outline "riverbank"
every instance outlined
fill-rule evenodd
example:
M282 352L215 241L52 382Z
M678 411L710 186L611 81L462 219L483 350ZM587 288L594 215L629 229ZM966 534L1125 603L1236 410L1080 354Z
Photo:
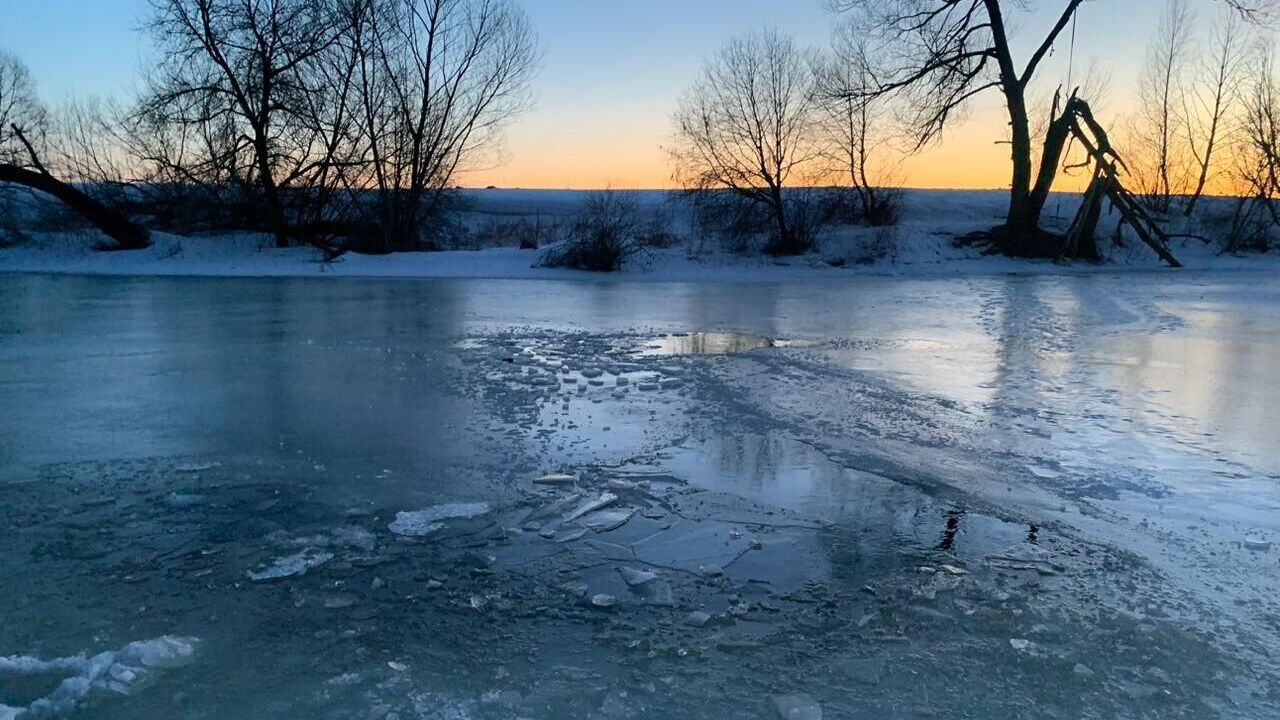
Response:
M1007 199L1002 191L908 191L900 224L892 228L828 227L821 235L817 250L805 256L775 259L756 253L733 253L698 229L688 205L661 191L628 191L637 213L668 228L677 241L673 247L644 249L630 258L619 273L605 274L537 267L543 250L515 249L515 237L533 227L541 238L559 237L559 228L572 221L586 196L584 191L462 190L466 209L459 217L471 249L372 256L349 253L327 263L314 248L275 249L267 236L251 234L183 236L155 232L153 247L137 251L104 252L93 248L103 240L95 232L29 232L22 243L0 250L0 272L19 272L162 276L294 277L299 276L554 279L667 282L676 281L772 282L802 279L836 280L869 275L904 276L949 276L1011 274L1058 275L1168 270L1150 249L1134 241L1123 247L1107 244L1103 263L1059 262L984 256L979 249L954 247L954 237L998 224ZM1228 255L1220 252L1220 243L1184 237L1170 248L1186 269L1280 271L1280 255ZM1068 223L1079 197L1062 194L1050 202L1048 225ZM1203 219L1176 230L1210 238L1223 231L1213 220L1216 203L1207 202Z

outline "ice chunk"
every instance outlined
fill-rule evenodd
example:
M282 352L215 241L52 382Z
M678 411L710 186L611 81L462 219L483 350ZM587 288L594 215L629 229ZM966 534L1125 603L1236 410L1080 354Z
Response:
M171 669L185 666L191 663L199 642L197 638L170 636L166 635L155 639L132 643L120 651L118 661L129 663L136 659L142 666L149 668Z
M197 494L175 493L170 494L166 499L167 504L176 508L185 508L197 506L206 502L205 496Z
M438 505L418 511L402 511L397 513L396 518L389 526L390 531L397 535L413 537L427 536L442 528L445 520L463 518L474 518L490 512L490 505L484 501L475 503L454 503Z
M279 559L269 566L259 571L249 571L248 576L251 580L258 581L277 579L286 577L303 575L310 570L322 565L334 557L334 553L307 549L298 553Z
M1243 544L1245 548L1252 551L1265 552L1271 549L1272 543L1268 540L1264 538L1256 536L1244 538Z
M539 477L534 480L534 484L553 485L571 485L577 480L576 476L565 474L554 473Z
M220 467L221 463L215 462L204 462L202 463L191 463L178 466L176 470L183 473L198 473Z
M630 587L636 587L652 581L659 577L656 573L627 567L619 567L618 572L625 583Z
M605 507L618 500L618 496L608 492L605 492L595 498L587 499L568 515L562 522L571 522L588 514Z
M712 617L708 612L699 610L688 614L685 619L685 624L699 628L704 627L710 623Z
M779 717L783 720L821 720L823 716L821 706L808 695L798 694L791 695L779 695L773 697L773 703Z
M559 535L554 537L554 541L557 543L562 543L571 542L580 539L585 536L588 531L586 528L579 528Z
M531 512L526 519L526 523L533 523L547 520L562 513L569 507L575 503L582 497L582 493L575 493L547 504Z
M581 523L596 532L607 532L618 528L627 523L637 512L637 508L620 508L595 512L583 517Z
M333 541L338 544L356 548L366 551L372 551L376 545L376 541L372 533L361 527L340 527L331 531Z

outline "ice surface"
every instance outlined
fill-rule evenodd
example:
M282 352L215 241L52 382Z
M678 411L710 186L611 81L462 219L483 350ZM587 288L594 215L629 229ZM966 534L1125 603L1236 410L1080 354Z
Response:
M0 438L0 497L0 648L19 657L51 658L175 628L206 638L197 671L162 670L168 653L108 664L69 716L113 720L183 717L481 717L512 718L777 716L774 696L806 695L829 717L922 716L1152 717L1269 720L1277 716L1276 550L1248 547L1280 538L1280 448L1273 423L1280 296L1267 274L1163 273L1064 277L860 278L858 282L699 283L259 280L8 276L0 284ZM697 331L806 339L806 344L716 355L646 356L654 338ZM390 527L399 509L432 509L458 499L490 506L482 516L441 518L432 542L398 542ZM24 708L79 672L75 657L60 671L0 677L0 703ZM270 583L245 579L297 554L332 553L326 565ZM606 386L535 382L600 367ZM574 488L530 482L549 470L574 473ZM560 520L608 493L618 499L562 526ZM222 463L215 471L179 472L194 460ZM614 377L628 377L633 391L615 397ZM681 378L682 389L661 389L661 378Z

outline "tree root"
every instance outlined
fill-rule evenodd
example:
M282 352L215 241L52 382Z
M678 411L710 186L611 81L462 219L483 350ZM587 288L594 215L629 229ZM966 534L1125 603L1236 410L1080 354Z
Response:
M1065 235L1041 229L1037 229L1029 232L1013 231L1006 224L986 230L972 232L956 237L953 241L953 246L981 248L983 255L1005 255L1011 257L1038 259L1060 259L1067 244ZM1097 258L1087 257L1080 259L1095 260Z

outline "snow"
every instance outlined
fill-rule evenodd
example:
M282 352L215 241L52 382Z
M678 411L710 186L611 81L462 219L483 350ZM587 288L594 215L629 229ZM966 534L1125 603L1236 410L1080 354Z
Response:
M101 240L92 233L32 233L30 241L0 250L0 271L121 275L391 277L442 278L589 279L613 281L710 281L753 282L804 279L837 279L867 275L967 275L1005 273L1062 274L1161 269L1163 265L1150 250L1133 240L1127 248L1112 248L1104 264L1058 263L983 256L977 249L952 247L952 237L998 224L1008 197L1001 191L919 191L907 191L903 222L892 228L839 227L827 230L817 251L806 256L781 259L727 252L694 230L688 207L660 191L632 191L640 212L671 218L672 228L686 240L679 248L647 249L631 259L621 272L607 275L573 270L535 267L541 252L505 247L379 256L348 254L328 264L311 248L276 249L261 235L180 236L155 232L153 246L142 251L104 252L92 249ZM585 197L582 191L464 190L469 205L462 222L483 237L493 226L525 219L551 224L571 219ZM1280 269L1280 256L1225 256L1196 239L1177 239L1172 248L1175 255L1190 269ZM1046 209L1046 223L1051 226L1068 223L1079 200L1075 195L1054 195ZM1199 225L1174 222L1171 229L1220 236L1226 226L1214 219L1214 202L1205 202L1207 216ZM1105 223L1099 234L1109 233Z

